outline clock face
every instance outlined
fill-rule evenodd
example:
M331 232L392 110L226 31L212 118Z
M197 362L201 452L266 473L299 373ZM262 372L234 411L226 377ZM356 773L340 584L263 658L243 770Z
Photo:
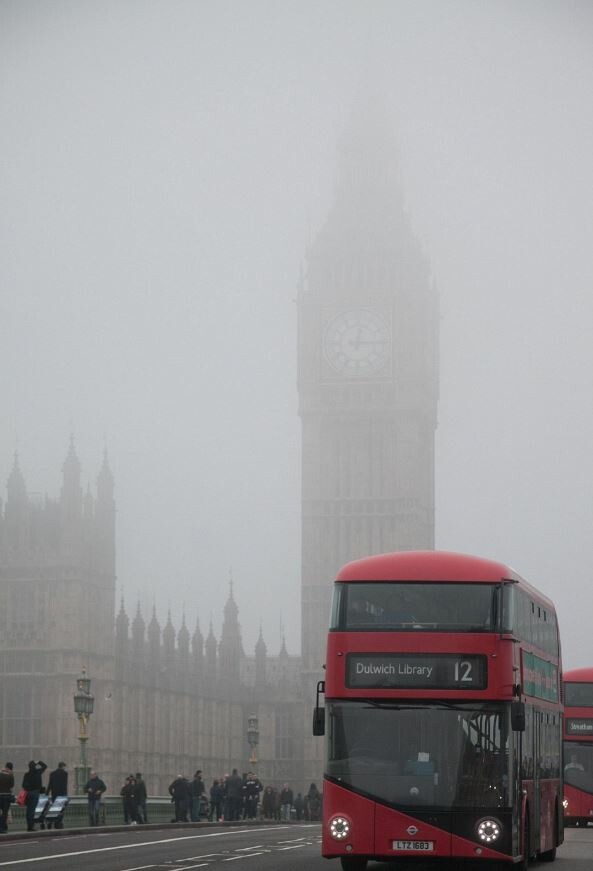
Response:
M373 376L380 373L390 359L391 345L391 333L389 325L383 317L369 309L354 309L338 313L326 324L323 337L323 347L325 358L335 372L356 377Z

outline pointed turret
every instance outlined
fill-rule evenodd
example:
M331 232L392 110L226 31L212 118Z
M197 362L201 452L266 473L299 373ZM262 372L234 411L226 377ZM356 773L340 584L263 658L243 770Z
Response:
M18 552L24 547L27 537L28 503L25 481L19 463L18 452L15 452L12 470L7 481L7 499L5 511L5 541L9 551Z
M109 463L107 449L104 450L102 465L97 480L97 499L105 504L113 501L114 495L114 478Z
M235 680L239 680L241 659L245 656L242 645L240 626L238 620L238 608L233 595L233 580L231 575L229 587L229 595L224 608L224 617L219 648L220 668L221 676Z
M169 665L173 663L175 656L175 636L176 634L171 619L171 613L169 608L167 622L163 630L162 636L163 640L163 653L167 662Z
M267 648L263 636L263 632L261 622L260 627L259 636L255 646L255 679L256 687L264 687L266 683L266 664Z
M75 450L74 439L72 434L70 440L69 449L62 468L63 474L63 480L61 494L61 499L64 512L70 517L77 517L81 514L82 502L81 473L81 466Z
M151 662L153 670L160 657L161 643L161 629L156 617L156 606L153 604L152 618L149 624L147 633L148 637L149 655Z
M201 674L203 670L204 656L204 642L200 627L198 618L196 618L196 627L192 639L192 646L193 664L195 673Z
M20 467L18 454L15 450L13 465L7 483L7 494L8 492L7 507L11 505L15 506L19 504L25 504L27 500L26 487L23 475Z
M60 512L62 543L63 556L67 561L74 562L80 558L82 551L82 538L81 534L82 522L82 507L83 497L81 483L81 467L75 449L73 436L71 434L69 449L62 468L63 478L60 500Z
M125 610L123 593L120 600L120 609L116 618L116 637L118 640L123 639L127 641L128 637L129 619Z
M212 620L210 620L209 631L205 644L205 654L207 674L208 677L214 680L217 674L217 643L214 636Z
M178 649L179 665L182 671L187 670L189 663L189 656L190 636L186 624L185 613L182 616L182 624L178 633L177 639Z
M115 621L115 674L118 679L123 679L128 664L129 648L129 639L128 635L129 625L129 619L125 610L123 593L120 602L120 608Z
M133 654L135 658L142 659L144 655L145 639L145 634L146 626L141 611L140 601L139 603L138 601L136 614L132 626L132 638Z

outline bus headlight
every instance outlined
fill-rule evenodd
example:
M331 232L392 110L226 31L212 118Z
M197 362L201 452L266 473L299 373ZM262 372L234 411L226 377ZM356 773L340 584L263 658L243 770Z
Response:
M494 818L485 818L476 823L476 834L481 841L486 844L490 844L496 841L500 837L502 830L502 826L500 822Z
M563 800L563 808L566 810L568 807L569 802L568 801L565 797Z
M340 841L345 839L349 834L351 829L351 825L349 820L342 816L334 816L329 822L329 829L331 836L335 839Z

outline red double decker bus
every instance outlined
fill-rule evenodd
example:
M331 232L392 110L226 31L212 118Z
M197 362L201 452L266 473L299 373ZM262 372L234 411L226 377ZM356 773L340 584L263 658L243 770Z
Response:
M564 726L564 818L566 825L593 825L593 668L581 668L564 673L564 699L565 703Z
M453 857L490 860L526 867L532 857L552 861L563 838L562 791L561 665L557 621L553 604L510 569L500 563L464 555L434 552L403 552L366 558L346 565L337 575L327 647L326 680L319 684L313 727L314 734L326 734L326 765L324 777L322 854L328 858L340 857L344 871L363 871L369 859ZM325 707L318 705L321 692L325 692Z

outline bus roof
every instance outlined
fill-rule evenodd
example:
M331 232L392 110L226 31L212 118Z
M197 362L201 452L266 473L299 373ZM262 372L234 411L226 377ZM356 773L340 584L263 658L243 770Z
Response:
M337 580L350 581L385 581L390 580L423 581L469 581L491 583L503 580L523 580L514 571L503 564L495 561L459 553L432 551L402 551L367 557L347 564L338 573Z
M564 672L563 677L564 683L577 683L581 682L586 683L593 683L593 667L575 669Z
M555 612L553 603L511 568L496 561L459 553L439 551L401 551L371 556L348 563L338 573L336 581L408 581L496 583L504 580L517 582L527 591Z

